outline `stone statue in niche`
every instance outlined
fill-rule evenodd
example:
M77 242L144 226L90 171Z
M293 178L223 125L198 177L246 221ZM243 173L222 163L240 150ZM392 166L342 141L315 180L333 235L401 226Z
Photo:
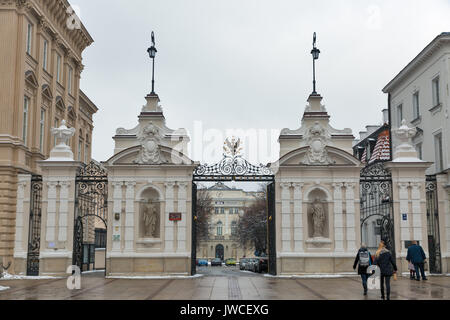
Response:
M325 211L323 205L320 201L319 199L316 199L312 205L312 210L313 232L313 237L316 238L320 237L324 237L324 236L325 218L326 220Z
M167 162L162 154L160 146L161 146L161 135L158 128L151 121L141 130L137 136L142 148L135 163L140 164L159 164Z
M144 232L144 236L147 237L154 238L158 237L157 233L158 213L155 206L153 204L149 203L147 204L143 204L143 212Z

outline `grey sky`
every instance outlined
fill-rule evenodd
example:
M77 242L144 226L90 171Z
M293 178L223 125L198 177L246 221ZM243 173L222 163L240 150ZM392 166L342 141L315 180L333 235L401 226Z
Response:
M93 139L93 156L97 161L107 160L113 153L113 136L117 127L133 128L137 123L137 116L145 102L144 97L150 90L150 60L145 50L149 47L151 30L155 30L158 52L156 63L156 91L160 96L168 126L173 129L184 127L192 133L195 121L201 121L204 129L250 128L267 129L298 128L307 98L312 90L312 61L311 54L313 31L318 33L318 47L322 52L317 69L317 85L331 118L331 125L339 129L351 127L355 136L368 124L381 123L381 110L387 106L387 97L380 90L439 33L450 30L450 2L446 0L420 1L415 0L353 1L194 0L72 0L71 4L81 9L81 19L96 42L85 51L81 88L101 108L95 118L95 130ZM213 161L220 159L221 142L216 142L214 147L219 153L212 157L193 154L194 160ZM260 155L260 162L277 160L278 150L273 148L269 153Z

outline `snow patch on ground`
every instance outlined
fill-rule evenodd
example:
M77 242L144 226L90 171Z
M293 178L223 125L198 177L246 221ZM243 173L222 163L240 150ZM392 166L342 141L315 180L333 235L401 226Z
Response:
M2 277L0 277L0 281L3 280L36 280L55 279L61 279L65 277L44 276L32 276L16 275L12 275L8 273L3 273Z
M205 275L199 274L192 276L107 276L104 278L109 279L148 279L152 280L165 279L191 279L203 277Z
M4 291L10 289L10 287L8 287L0 286L0 291Z
M297 279L310 279L308 278L315 279L335 278L352 277L358 277L358 274L354 273L342 273L338 274L307 274L289 275L285 275L275 276L267 274L263 275L266 277L274 278Z

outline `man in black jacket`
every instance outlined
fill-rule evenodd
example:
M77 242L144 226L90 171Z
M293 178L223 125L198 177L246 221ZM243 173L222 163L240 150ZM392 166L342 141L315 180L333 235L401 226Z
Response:
M427 280L424 270L424 265L426 258L426 256L423 249L420 245L418 245L417 241L413 241L411 246L408 248L406 260L414 265L415 270L416 274L416 280L420 282L420 276L422 276L422 280ZM419 273L420 270L420 275Z
M358 273L361 277L364 290L364 295L367 295L367 291L368 289L367 285L368 277L371 276L367 273L367 269L370 265L374 264L370 253L367 248L366 244L362 244L360 249L359 249L354 262L353 268L355 271L357 264L358 266Z

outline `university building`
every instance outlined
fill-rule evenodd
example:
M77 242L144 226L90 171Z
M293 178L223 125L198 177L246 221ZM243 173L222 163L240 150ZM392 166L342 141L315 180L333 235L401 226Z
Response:
M237 260L245 256L250 257L254 256L255 249L252 247L244 248L239 242L237 238L237 231L239 219L254 202L258 193L256 192L249 192L239 189L226 186L223 182L218 182L213 186L206 189L211 198L213 208L209 220L209 238L205 241L198 241L197 257L206 259L219 258L223 259L233 258Z
M47 188L46 181L42 182L42 169L37 163L48 158L51 150L57 143L57 139L51 135L51 129L60 126L62 120L66 120L68 127L75 128L75 133L69 142L76 161L87 163L91 161L93 121L92 117L99 108L80 90L80 78L84 67L82 63L82 52L94 41L84 26L75 20L67 0L18 0L16 1L0 1L0 181L0 261L5 265L12 260L15 244L21 238L26 239L29 235L15 234L16 224L26 223L16 219L17 212L25 209L17 205L19 195L26 199L30 198L32 180L34 189ZM40 220L40 204L35 200L34 217ZM16 261L26 261L26 252L16 252ZM59 185L56 191L60 192Z

